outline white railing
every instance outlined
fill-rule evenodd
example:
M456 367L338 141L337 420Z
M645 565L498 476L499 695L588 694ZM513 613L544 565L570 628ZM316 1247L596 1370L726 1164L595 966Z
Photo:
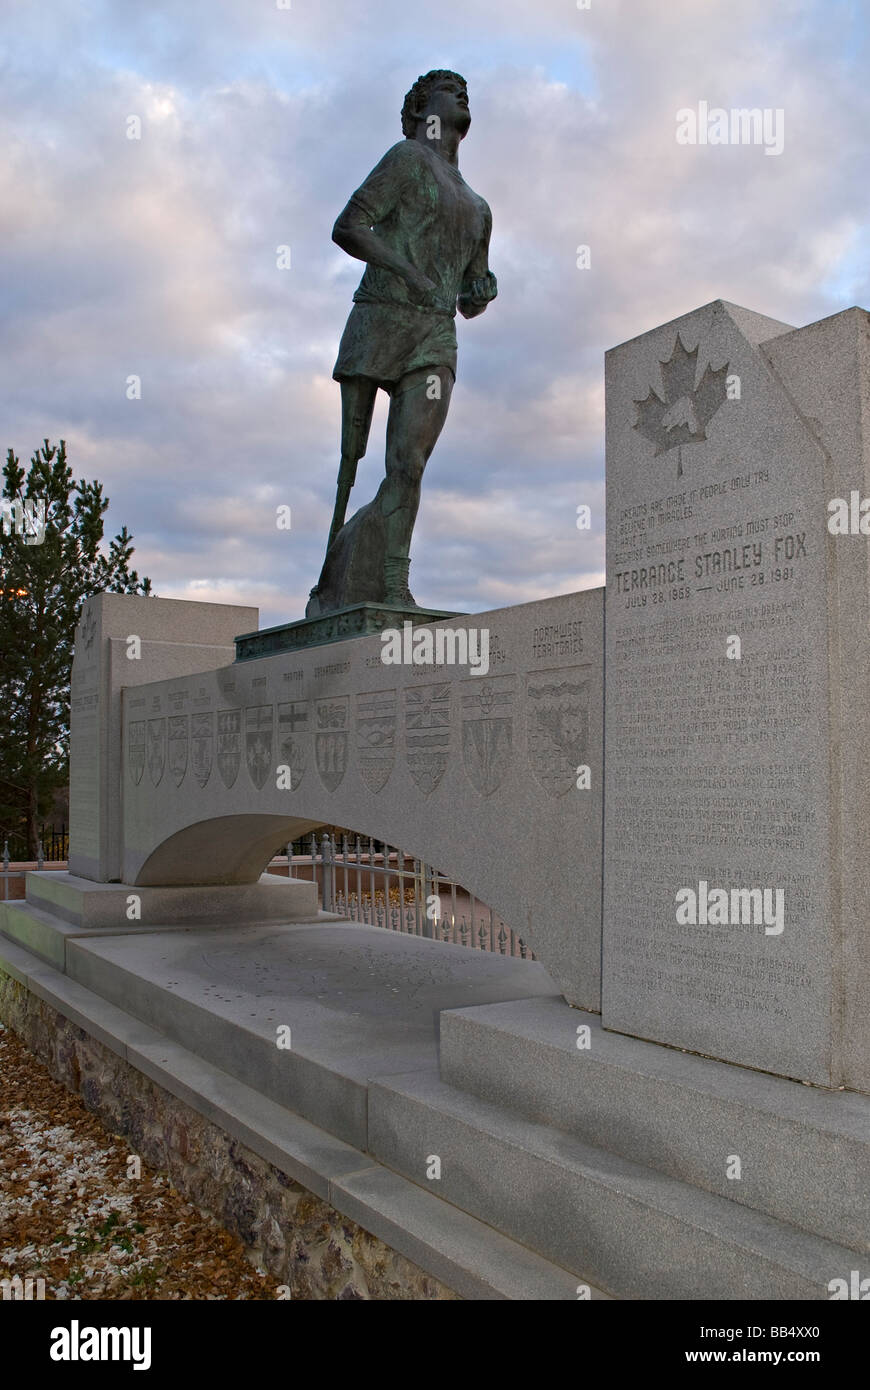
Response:
M299 877L311 877L321 885L323 909L365 924L534 961L534 954L502 918L454 880L398 848L344 835L339 842L333 834L324 833L319 842L314 834L310 839L310 854L292 856L292 846L288 845L288 871Z

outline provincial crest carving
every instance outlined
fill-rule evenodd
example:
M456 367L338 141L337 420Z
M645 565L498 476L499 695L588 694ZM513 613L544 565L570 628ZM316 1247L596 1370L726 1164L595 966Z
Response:
M176 786L180 786L186 773L188 762L188 748L189 740L188 715L169 716L168 723L168 753L169 769Z
M279 750L277 762L290 768L291 776L291 785L294 790L301 782L306 771L309 734L308 700L299 700L278 704L278 732Z
M348 747L349 697L341 696L316 701L316 712L315 757L318 773L327 791L334 792L342 781L347 767Z
M394 766L397 722L397 693L395 689L362 694L356 697L356 732L357 758L360 775L370 792L378 794L388 782Z
M590 680L583 675L584 668L571 668L530 674L527 678L528 757L532 771L540 785L552 796L560 796L576 785L577 767L588 763Z
M145 720L130 722L128 726L128 764L132 781L136 785L140 784L144 773L146 752Z
M207 783L212 769L214 746L214 712L201 712L191 715L191 737L190 741L192 769L197 782L202 788Z
M156 787L162 779L165 767L166 753L166 717L148 719L147 730L147 759L149 774L152 784Z
M436 683L405 690L405 737L407 762L411 776L417 786L427 795L437 787L443 776L449 760L450 747L451 683Z
M217 760L219 773L226 788L231 790L237 778L241 760L241 711L235 709L217 711Z
M462 747L464 768L474 787L484 796L490 796L496 791L511 765L513 753L513 710L516 682L514 677L474 677L462 682Z
M262 788L273 765L273 728L274 710L272 704L246 708L245 730L246 762L251 779L258 790Z

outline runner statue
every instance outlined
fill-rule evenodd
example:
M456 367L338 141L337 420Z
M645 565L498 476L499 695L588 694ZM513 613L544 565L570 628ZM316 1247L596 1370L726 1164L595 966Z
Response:
M342 415L341 457L336 502L323 570L305 611L310 618L356 603L384 603L415 608L408 586L411 537L418 508L422 475L446 419L455 376L457 346L454 319L457 306L465 319L480 315L497 293L496 279L487 267L492 215L486 202L472 191L459 172L457 153L471 122L466 81L456 73L437 69L417 79L405 98L401 115L404 139L392 147L353 195L334 226L333 239L348 254L367 263L340 344L333 375L341 387ZM365 455L377 388L390 394L386 439L386 475L374 500L344 521L358 462Z

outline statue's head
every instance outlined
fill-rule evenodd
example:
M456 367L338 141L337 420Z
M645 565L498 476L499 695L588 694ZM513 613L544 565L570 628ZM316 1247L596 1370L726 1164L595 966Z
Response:
M468 102L467 84L463 76L449 70L433 70L417 79L405 97L401 113L402 129L406 138L413 139L416 134L418 123L432 115L437 115L443 124L458 130L461 138L467 133L471 120Z

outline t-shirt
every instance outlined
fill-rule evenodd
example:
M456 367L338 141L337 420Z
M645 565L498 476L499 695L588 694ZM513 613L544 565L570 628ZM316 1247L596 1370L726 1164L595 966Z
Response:
M354 304L340 346L333 376L366 375L385 383L396 382L409 371L428 365L444 365L456 372L455 304L471 273L477 277L485 272L492 217L487 203L468 186L458 169L421 141L404 139L392 147L349 200L364 212L378 237L437 285L438 309L419 308L404 280L391 270L368 265L354 297Z

